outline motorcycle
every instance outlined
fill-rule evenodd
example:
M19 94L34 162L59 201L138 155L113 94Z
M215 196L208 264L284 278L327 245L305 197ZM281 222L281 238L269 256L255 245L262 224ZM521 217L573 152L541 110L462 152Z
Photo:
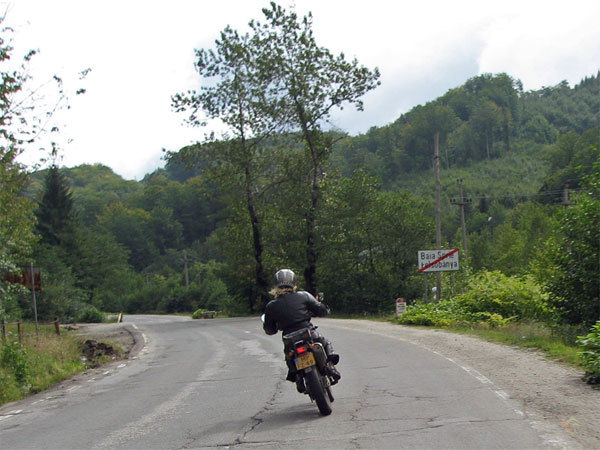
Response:
M332 411L331 404L334 400L331 389L332 381L327 374L327 356L324 348L322 344L313 340L313 334L311 328L304 328L283 336L284 346L286 350L286 357L291 359L294 363L296 367L298 376L300 376L306 389L305 394L308 395L312 402L316 403L320 413L324 416L330 415ZM264 315L260 317L264 321Z

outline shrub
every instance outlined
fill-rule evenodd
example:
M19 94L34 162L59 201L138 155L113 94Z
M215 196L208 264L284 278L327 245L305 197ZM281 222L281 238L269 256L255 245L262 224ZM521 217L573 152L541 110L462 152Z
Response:
M598 321L592 328L589 334L578 338L578 344L582 350L579 353L583 361L586 372L584 376L585 381L590 384L600 384L600 321Z
M472 313L485 313L494 314L519 321L551 321L553 316L551 310L548 306L548 295L534 281L531 277L508 277L497 271L492 272L482 272L473 277L468 284L468 291L455 297L456 303L466 310Z
M78 322L89 323L100 323L104 321L104 317L103 313L93 306L89 306L84 309L78 317Z
M200 308L202 309L197 309L192 315L192 319L202 319L204 313L208 312L208 310L206 309L204 309Z
M0 354L0 365L4 368L11 370L17 383L22 386L26 384L29 378L28 357L25 347L17 341L9 341L3 345Z
M418 303L408 306L407 311L399 316L398 322L402 324L406 324L427 326L446 327L453 325L457 325L466 321L471 321L474 317L468 314L464 309L451 300L443 300L437 303Z

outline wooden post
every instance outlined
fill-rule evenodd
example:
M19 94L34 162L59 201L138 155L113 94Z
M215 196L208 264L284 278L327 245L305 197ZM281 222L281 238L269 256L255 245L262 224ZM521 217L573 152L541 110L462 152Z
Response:
M56 317L54 322L56 334L59 336L60 336L60 330L59 321L58 317Z
M19 343L22 343L23 339L22 327L21 322L20 320L17 321L17 325L18 337Z
M33 302L34 313L35 323L36 336L38 336L38 322L37 307L35 289L35 277L34 273L33 262L31 262L30 265L31 282L31 286Z

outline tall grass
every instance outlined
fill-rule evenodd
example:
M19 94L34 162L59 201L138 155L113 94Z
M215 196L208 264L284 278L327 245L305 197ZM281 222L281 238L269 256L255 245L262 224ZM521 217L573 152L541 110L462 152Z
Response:
M80 340L66 334L57 336L53 325L39 325L36 332L34 324L23 324L23 339L20 343L15 329L9 328L6 343L0 339L0 404L18 400L34 393L41 391L66 378L85 369L84 364L81 360Z

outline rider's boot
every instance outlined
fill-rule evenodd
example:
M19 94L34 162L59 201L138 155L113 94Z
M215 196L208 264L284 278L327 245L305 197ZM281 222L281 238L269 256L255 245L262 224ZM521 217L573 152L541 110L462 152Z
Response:
M331 383L333 385L338 383L341 378L341 374L340 373L332 362L328 362L326 366L327 375L330 377Z
M306 389L303 377L302 377L299 375L297 375L296 378L296 383L297 389L299 393L306 393Z
M340 359L339 355L333 348L333 347L330 342L327 342L325 346L325 351L327 355L327 361L333 363L331 364L336 365L339 363L339 359Z

